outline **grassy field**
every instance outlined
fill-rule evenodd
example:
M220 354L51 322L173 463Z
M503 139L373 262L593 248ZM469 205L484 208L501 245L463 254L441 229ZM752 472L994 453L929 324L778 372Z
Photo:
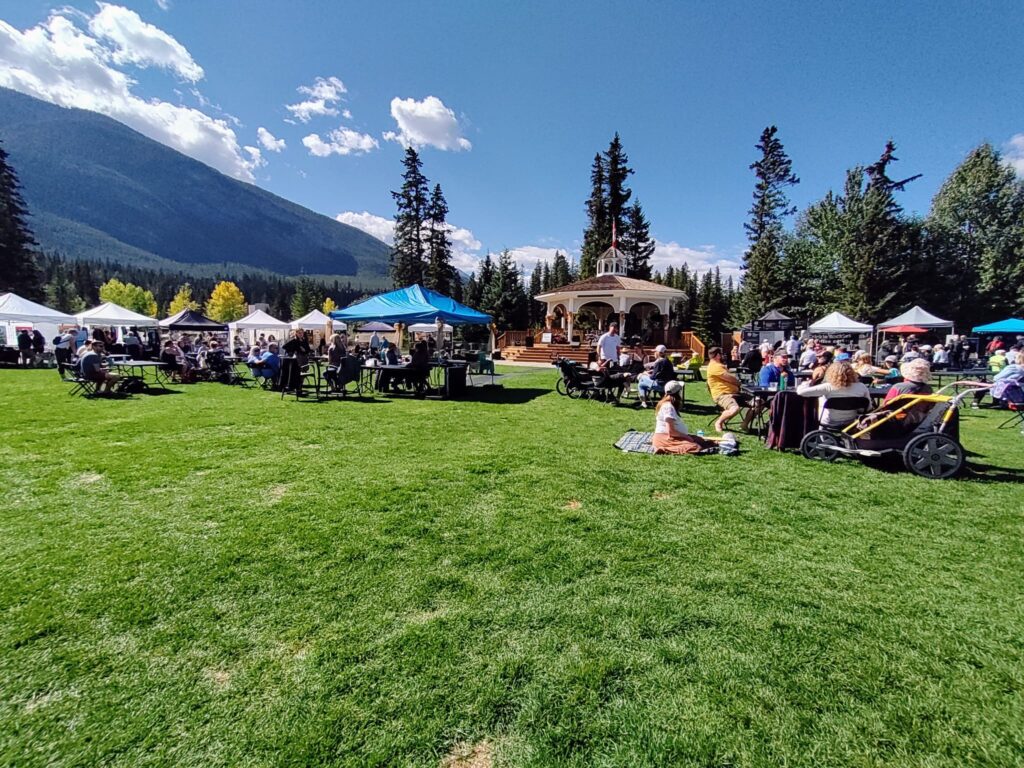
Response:
M0 371L0 764L7 766L800 766L1007 766L1024 764L1024 441L1019 430L995 431L1002 413L966 411L962 431L974 472L965 479L935 482L854 464L819 465L742 438L739 458L621 455L611 445L628 427L651 429L652 412L570 400L553 393L554 370L510 369L503 388L473 402L385 400L315 404L211 384L180 387L180 394L118 401L68 398L54 371ZM689 424L704 427L712 414L703 385L688 385Z

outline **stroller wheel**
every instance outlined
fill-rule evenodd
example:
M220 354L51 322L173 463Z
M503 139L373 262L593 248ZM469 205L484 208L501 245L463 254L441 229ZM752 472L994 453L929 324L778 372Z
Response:
M808 459L833 462L839 455L830 448L842 445L838 435L826 430L815 430L804 436L800 448L802 455Z
M564 396L567 394L566 387L565 383L563 378L559 377L556 383L556 390L559 394Z
M954 440L948 436L940 433L926 433L913 437L904 448L904 463L908 470L919 476L930 479L944 479L954 476L960 472L964 463L964 453L962 447Z
M573 386L566 386L566 393L569 398L574 399L579 399L583 396L584 392L581 388Z

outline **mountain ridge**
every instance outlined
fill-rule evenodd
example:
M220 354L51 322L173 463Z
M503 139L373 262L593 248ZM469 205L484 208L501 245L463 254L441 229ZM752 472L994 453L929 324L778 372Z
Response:
M254 185L233 179L108 117L84 110L61 107L0 87L0 139L19 178L30 215L30 224L41 248L88 261L112 260L164 270L210 267L265 270L284 275L325 274L379 284L386 279L390 247L361 230L305 208Z

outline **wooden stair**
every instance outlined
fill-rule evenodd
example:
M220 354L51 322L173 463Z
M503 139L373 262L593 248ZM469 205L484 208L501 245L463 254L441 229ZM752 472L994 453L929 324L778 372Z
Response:
M585 364L587 363L589 348L564 344L536 344L532 347L518 346L507 346L502 351L502 357L510 361L551 364L554 358L563 357Z

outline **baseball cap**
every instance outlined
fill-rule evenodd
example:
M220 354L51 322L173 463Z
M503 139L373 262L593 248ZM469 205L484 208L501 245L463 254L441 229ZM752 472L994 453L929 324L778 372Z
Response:
M666 383L664 390L667 395L672 394L683 391L684 387L683 383L679 381L675 380Z
M667 349L665 345L664 344L660 344L655 347L655 352L658 353L665 352Z

